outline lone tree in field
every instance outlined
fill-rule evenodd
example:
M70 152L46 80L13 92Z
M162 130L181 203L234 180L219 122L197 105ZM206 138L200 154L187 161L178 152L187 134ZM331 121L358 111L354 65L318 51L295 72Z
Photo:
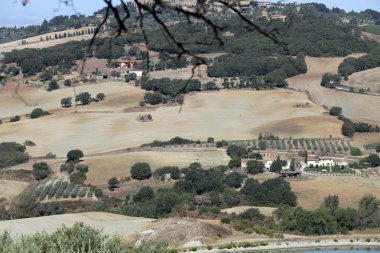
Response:
M67 108L72 106L72 98L70 97L65 97L67 98L62 98L61 101L62 108L63 107Z
M120 182L119 181L116 177L114 177L110 179L109 178L108 183L109 188L112 192L115 188L119 187Z
M135 163L131 168L131 176L133 179L142 180L149 179L152 175L151 168L149 164L147 163Z
M33 110L30 116L31 120L32 119L38 118L45 115L45 113L41 108L37 108Z
M334 116L338 116L342 114L342 108L340 107L334 106L330 108L329 113L329 114Z
M75 102L79 102L82 105L86 105L91 103L91 94L87 92L82 92L78 94L75 99Z
M100 101L104 100L105 98L105 94L103 93L98 93L96 96L96 98Z
M82 151L78 149L73 149L75 150L70 150L67 154L67 161L69 162L73 162L80 161L78 160L84 156L84 155Z
M48 91L50 91L54 90L59 89L59 86L57 81L53 79L54 80L51 80L48 86Z

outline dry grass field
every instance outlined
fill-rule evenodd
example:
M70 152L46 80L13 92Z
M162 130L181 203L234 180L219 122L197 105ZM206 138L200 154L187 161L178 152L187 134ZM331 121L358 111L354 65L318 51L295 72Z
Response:
M343 58L322 58L306 57L306 61L308 68L308 72L305 74L290 78L288 80L290 87L297 89L309 91L314 101L320 105L324 105L328 107L339 106L343 108L343 114L350 119L372 123L380 124L380 114L378 113L380 110L380 97L344 92L332 89L325 88L320 85L323 74L327 72L333 73L337 73L339 64L345 59ZM357 54L352 56L358 57L363 54Z
M356 146L363 147L365 146L363 145L380 142L380 133L356 133L353 138L353 140Z
M54 215L50 216L15 220L0 221L0 234L7 230L13 238L19 235L26 235L44 231L48 233L52 233L64 225L68 227L72 226L76 222L81 222L96 229L102 230L105 234L126 236L138 232L153 221L152 219L137 217L131 217L109 213L97 212L90 212L86 213Z
M10 52L15 49L20 50L26 48L45 48L65 43L71 41L88 40L92 38L92 34L86 34L78 36L72 37L68 37L59 39L55 39L46 41L46 36L51 36L51 38L54 38L55 34L59 35L59 34L63 35L65 33L72 33L76 31L86 31L90 28L97 28L95 27L84 27L77 29L71 29L58 32L54 32L36 36L31 37L24 39L28 44L22 46L21 40L14 41L6 43L0 44L0 53ZM42 37L44 41L40 41L41 37Z
M174 150L164 151L145 151L111 155L91 157L87 157L84 159L84 163L88 164L90 169L87 175L87 182L96 185L105 184L108 180L114 176L118 178L130 176L130 169L132 165L138 162L146 162L150 164L153 170L165 166L177 166L181 168L187 166L193 162L200 162L204 168L220 165L227 165L230 159L227 155L224 149L217 150L215 149L206 150L202 149L187 151Z
M9 180L0 180L0 198L4 198L11 199L14 197L15 197L21 193L28 185L28 183L24 182Z
M297 109L296 104L305 104L309 101L306 95L298 92L284 90L264 91L241 90L197 93L186 95L184 107L160 107L153 111L143 112L152 114L153 122L141 122L136 120L141 112L124 113L119 110L137 104L144 92L138 88L125 86L120 83L106 83L97 85L91 85L78 87L78 91L83 90L100 92L104 91L107 97L113 89L115 98L106 98L106 101L88 106L74 108L79 113L58 113L38 119L24 119L15 123L1 124L0 129L0 135L3 141L16 141L22 143L26 140L33 140L37 145L28 151L34 156L42 156L51 151L61 157L66 155L67 151L74 148L80 148L87 154L101 152L128 147L133 147L156 140L167 140L176 136L197 140L205 140L210 136L218 140L224 139L231 140L256 138L260 132L265 132L269 129L281 137L328 137L330 134L339 138L341 122L333 117L323 115L324 111L321 107L311 103L309 107ZM63 89L50 93L39 91L33 95L27 95L31 100L35 99L43 109L55 106L55 102L65 95L69 95L72 89ZM15 114L15 112L30 112L31 108L24 105L18 100L0 100L0 106L5 109L3 115Z
M74 89L71 87L58 89L50 92L31 87L23 86L19 86L14 82L9 82L4 86L0 88L0 106L2 109L0 112L0 118L11 117L9 116L28 114L35 108L39 107L47 111L60 109L62 112L67 113L76 111L80 112L87 111L121 111L127 108L138 106L138 102L143 99L144 91L124 82L109 82L84 85L75 87L76 94L87 91L94 97L98 93L105 92L106 100L99 103L95 103L85 106L76 106L66 109L61 108L61 99L65 97L74 97Z
M342 85L353 87L357 89L363 89L365 90L370 89L370 92L379 93L380 93L380 67L372 69L371 69L355 73L349 76L348 80L347 81L343 81Z
M297 194L298 200L298 205L309 210L319 208L325 196L337 194L339 197L341 207L350 207L357 208L360 199L367 194L372 194L378 198L380 198L380 177L374 175L369 177L345 176L340 176L330 177L326 176L312 177L304 179L291 180L290 182L292 190Z

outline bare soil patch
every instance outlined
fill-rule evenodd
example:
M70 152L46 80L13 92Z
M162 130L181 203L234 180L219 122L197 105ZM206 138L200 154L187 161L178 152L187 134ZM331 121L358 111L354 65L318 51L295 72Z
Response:
M230 214L234 213L238 215L241 213L242 213L248 209L252 208L256 208L264 215L268 217L272 217L275 210L277 210L277 208L269 207L248 206L247 206L238 206L233 208L223 209L221 210L222 214L224 212L228 214Z
M320 84L323 74L328 72L331 73L337 73L339 64L345 59L343 57L329 58L324 58L306 57L306 62L308 67L308 71L305 75L300 75L287 79L290 87L298 90L309 91L313 100L317 103L328 107L339 106L343 108L343 114L347 117L353 120L366 122L380 124L380 114L378 113L380 110L380 97L366 95L346 92L336 90L322 87ZM350 55L355 58L363 55L363 54Z

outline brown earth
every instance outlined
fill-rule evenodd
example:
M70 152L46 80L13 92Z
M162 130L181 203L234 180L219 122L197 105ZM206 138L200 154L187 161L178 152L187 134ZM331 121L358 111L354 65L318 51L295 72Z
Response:
M300 75L287 79L290 87L299 90L309 91L313 100L317 103L328 107L339 106L343 108L343 115L353 120L366 122L380 124L380 114L378 113L380 110L380 97L367 95L350 93L322 87L320 84L323 74L328 72L331 73L337 73L339 64L345 59L343 57L329 58L324 58L306 57L306 62L308 67L308 71L305 75ZM363 54L350 55L356 57L362 56Z
M11 180L0 180L0 198L7 198L8 200L13 198L20 194L21 192L25 190L29 183Z
M234 207L226 209L222 209L221 212L224 213L230 214L234 213L238 215L239 214L251 208L257 208L260 212L261 213L266 216L271 217L273 216L273 212L278 209L277 208L269 207L248 206L247 206L236 206L238 207Z
M150 122L140 122L136 120L141 112L122 113L120 109L137 104L143 94L143 90L120 83L106 83L102 84L82 86L77 89L106 93L106 101L86 106L68 109L67 113L59 113L37 119L24 119L15 123L0 125L0 135L4 141L16 141L22 143L26 140L34 141L37 145L29 150L30 154L34 156L42 156L51 151L60 157L65 156L69 149L78 148L88 154L128 147L134 147L157 140L168 140L176 136L196 140L205 140L211 136L218 140L222 139L231 140L256 138L260 132L265 132L269 129L276 128L279 123L289 127L280 128L275 133L282 137L311 137L330 136L339 137L341 122L334 117L323 115L324 111L321 107L313 104L306 108L296 108L295 105L309 102L307 96L302 93L284 90L264 91L241 90L197 93L186 95L184 107L161 107L149 112L154 120ZM27 94L31 101L37 101L43 109L55 107L60 98L71 93L73 89L63 89L51 93L38 91L33 95ZM31 108L14 98L10 100L0 100L0 106L5 109L2 115L17 114L14 112L30 112ZM297 126L297 132L291 130L292 126ZM115 98L108 97L113 90ZM76 109L79 113L68 113ZM313 127L309 128L308 122L312 123Z

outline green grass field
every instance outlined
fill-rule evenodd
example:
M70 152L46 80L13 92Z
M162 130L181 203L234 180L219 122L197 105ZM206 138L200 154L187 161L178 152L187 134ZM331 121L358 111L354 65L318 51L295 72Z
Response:
M380 25L366 25L368 26L364 26L363 29L366 32L376 34L376 35L380 35Z

